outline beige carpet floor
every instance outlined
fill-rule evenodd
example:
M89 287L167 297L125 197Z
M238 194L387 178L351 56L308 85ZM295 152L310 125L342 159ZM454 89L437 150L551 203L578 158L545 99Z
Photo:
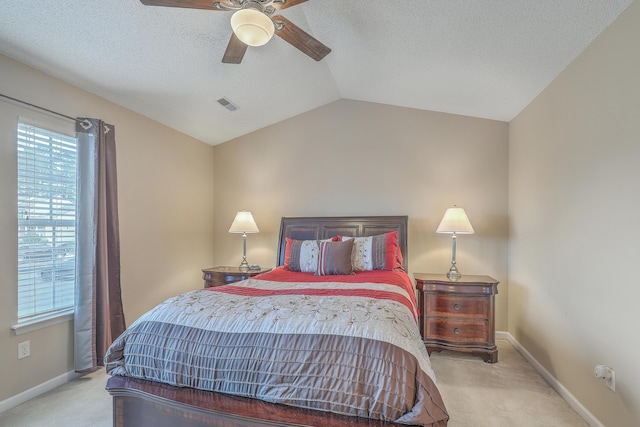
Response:
M111 397L105 389L108 376L103 369L84 376L56 388L24 403L0 414L0 426L14 427L112 427L111 404Z
M486 364L479 358L451 352L433 353L432 364L437 376L438 384L451 417L449 427L549 427L588 426L507 341L498 340L499 360L498 364ZM111 410L111 398L104 388L108 376L102 370L68 383L12 409L0 414L0 426L23 427L106 427L112 425Z
M450 416L448 427L588 427L588 425L548 383L535 370L507 340L497 340L500 360L495 364L485 363L481 358L459 353L450 352L432 353L432 365L437 377L437 382Z

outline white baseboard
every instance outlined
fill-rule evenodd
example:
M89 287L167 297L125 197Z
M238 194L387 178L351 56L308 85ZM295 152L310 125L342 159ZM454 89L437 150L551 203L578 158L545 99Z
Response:
M541 364L508 332L502 331L496 331L496 339L503 339L509 341L514 347L534 368L551 386L569 405L573 409L592 427L604 427L604 425L589 411L583 406L581 402L577 400L575 396L561 383Z
M70 371L25 391L11 397L3 401L0 401L0 413L8 410L55 388L79 377L81 375L74 371Z

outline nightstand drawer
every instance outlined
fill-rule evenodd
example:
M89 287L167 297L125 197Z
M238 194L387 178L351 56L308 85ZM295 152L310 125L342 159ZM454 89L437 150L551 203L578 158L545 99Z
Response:
M265 268L258 270L241 271L238 267L223 266L219 266L202 270L205 283L205 288L212 287L221 286L252 278L257 275L272 270L269 268Z
M207 287L214 286L220 286L233 283L251 278L250 273L244 274L239 273L237 274L231 274L223 272L222 273L218 273L206 272L203 278L207 283Z
M486 343L488 335L488 322L484 321L474 321L454 320L443 318L428 318L426 321L426 333L430 340L442 340L460 342L467 342Z
M430 316L434 315L441 316L446 316L485 319L487 318L488 308L488 299L483 297L465 297L441 295L427 295L426 300L426 310L425 315Z

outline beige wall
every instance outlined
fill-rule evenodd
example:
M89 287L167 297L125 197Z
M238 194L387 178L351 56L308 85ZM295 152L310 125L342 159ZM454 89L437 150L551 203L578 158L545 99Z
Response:
M508 123L349 100L341 100L215 147L215 261L224 265L238 265L241 259L242 241L239 235L227 233L236 211L245 209L253 212L261 233L248 235L247 246L248 261L263 266L275 266L277 237L282 216L409 215L409 268L411 272L447 272L451 261L451 236L435 234L435 230L446 209L456 203L465 208L477 234L460 236L458 240L458 264L462 273L491 275L502 282L497 300L497 329L506 331L508 286L506 281Z
M510 124L509 197L510 230L509 299L509 330L604 426L640 426L640 368L637 363L640 338L638 307L640 287L635 279L638 260L640 192L640 5L636 1ZM616 393L611 392L593 373L595 364L606 364L616 370Z
M213 261L213 148L141 116L0 55L0 93L17 98L72 116L78 115L101 118L116 126L122 266L122 289L126 319L129 324L141 314L168 296L202 286L200 269ZM17 239L16 200L16 166L15 129L17 115L38 115L35 111L0 101L0 291L0 392L0 402L23 391L73 370L73 347L72 322L67 322L15 337L10 328L16 321ZM31 340L31 357L17 360L17 344L25 340Z

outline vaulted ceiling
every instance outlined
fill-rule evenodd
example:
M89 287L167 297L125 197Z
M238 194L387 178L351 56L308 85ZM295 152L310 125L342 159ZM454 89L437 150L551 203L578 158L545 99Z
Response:
M344 97L351 99L507 121L511 120L625 9L633 0L311 0L278 12L333 50L318 63L277 36L263 47L249 47L240 65L221 63L231 33L230 20L232 12L143 5L139 0L19 0L0 1L0 49L1 53L192 136L213 146ZM239 107L231 113L216 102L224 96Z

